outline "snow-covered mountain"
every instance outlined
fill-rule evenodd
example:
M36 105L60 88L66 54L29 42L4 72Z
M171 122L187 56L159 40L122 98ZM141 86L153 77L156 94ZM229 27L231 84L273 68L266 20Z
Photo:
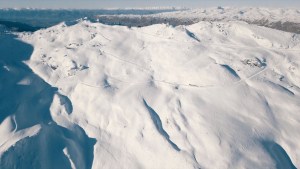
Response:
M271 168L300 168L300 115L300 35L249 24L241 21L204 21L186 26L172 26L160 24L139 28L135 27L111 26L83 21L70 27L64 23L32 33L21 33L17 36L9 34L0 34L0 136L0 168L10 169L47 168L97 169L110 168L180 169L254 168L260 169Z
M125 15L127 14L119 15L98 15L97 17L101 22L111 24L119 24L129 26L142 26L161 23L166 23L177 26L178 25L187 25L196 23L200 21L244 21L248 23L272 28L299 34L300 32L300 10L298 9L262 8L244 7L245 8L225 7L213 7L215 8L192 9L191 10L175 11L161 13L146 15Z
M167 17L188 18L202 18L218 20L243 20L252 21L263 20L267 20L271 22L279 22L277 21L286 22L291 22L300 23L300 19L299 17L300 13L300 9L292 9L286 8L288 9L280 8L266 8L246 7L242 8L228 7L216 7L218 8L213 8L193 9L184 11L176 12L178 11L162 13L155 14L155 15L163 17Z

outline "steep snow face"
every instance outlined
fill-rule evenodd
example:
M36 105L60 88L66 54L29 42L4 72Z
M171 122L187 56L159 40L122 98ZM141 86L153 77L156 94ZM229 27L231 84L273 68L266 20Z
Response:
M1 167L16 166L15 161L24 154L30 153L30 163L26 165L32 168L112 168L272 168L295 168L300 166L300 135L299 131L300 125L300 87L300 36L298 35L247 24L243 22L201 22L193 25L174 27L162 24L139 28L131 28L105 25L84 21L72 26L62 24L30 34L20 34L20 38L34 47L30 58L24 59L32 71L42 79L44 84L55 88L56 92L50 92L49 117L48 122L24 127L15 133L14 126L21 122L12 119L16 116L13 112L1 121L0 131L4 136L5 143L0 146ZM36 83L28 78L13 82L22 85ZM6 72L5 64L0 66ZM22 116L24 120L32 117Z

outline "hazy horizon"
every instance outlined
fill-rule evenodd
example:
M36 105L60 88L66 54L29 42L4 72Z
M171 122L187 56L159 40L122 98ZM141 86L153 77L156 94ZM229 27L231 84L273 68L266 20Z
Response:
M194 8L209 7L222 6L245 7L267 7L274 8L272 7L291 8L300 8L300 0L288 0L284 1L276 0L267 0L263 1L255 0L252 1L248 0L243 1L233 0L225 0L219 1L213 0L209 2L203 0L195 1L189 0L185 1L175 0L166 0L162 1L154 0L122 0L124 1L118 0L105 1L87 0L86 1L80 0L51 0L53 1L47 0L12 0L8 1L4 0L0 0L0 8L36 8L59 9L93 9L116 8L143 8L150 7L148 8L155 7L181 7Z

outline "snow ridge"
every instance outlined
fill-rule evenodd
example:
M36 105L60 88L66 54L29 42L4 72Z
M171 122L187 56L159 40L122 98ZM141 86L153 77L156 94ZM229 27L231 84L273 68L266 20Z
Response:
M297 168L300 164L299 144L300 136L299 132L300 68L300 35L258 26L239 21L217 22L202 21L196 24L176 27L164 24L158 24L140 28L136 27L112 26L82 21L70 27L63 23L50 28L40 30L33 33L19 33L19 40L6 34L1 35L2 40L10 43L1 44L0 51L4 54L1 58L1 100L0 104L1 118L0 132L2 136L0 140L0 168L6 168L175 168ZM13 53L10 48L18 48Z

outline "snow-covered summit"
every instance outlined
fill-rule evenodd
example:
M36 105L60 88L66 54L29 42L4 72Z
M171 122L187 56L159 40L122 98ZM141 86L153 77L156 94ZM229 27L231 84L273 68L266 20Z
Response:
M205 21L187 26L179 26L175 27L163 24L153 25L141 28L120 26L111 26L83 21L70 27L63 23L50 28L19 35L21 42L2 34L0 39L9 41L0 50L4 54L1 58L1 87L0 164L0 168L79 168L83 169L122 168L179 168L191 169L198 168L255 168L259 169L270 168L294 168L300 166L299 141L300 113L300 39L299 35L253 25L241 21L219 22L211 22ZM9 50L16 49L15 53Z

